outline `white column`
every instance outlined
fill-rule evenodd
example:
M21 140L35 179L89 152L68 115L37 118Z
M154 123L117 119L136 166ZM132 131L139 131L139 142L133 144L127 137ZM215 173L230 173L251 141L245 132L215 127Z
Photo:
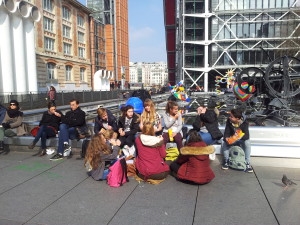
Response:
M1 37L0 42L0 56L1 63L0 83L1 81L0 88L0 92L6 93L11 92L13 92L14 88L14 81L13 79L14 75L13 68L13 57L11 49L12 49L12 40L10 26L10 18L7 10L1 5L0 8L0 25L1 23L0 30Z
M32 92L36 92L38 91L37 82L37 69L36 62L35 43L35 39L34 22L35 22L39 21L41 16L39 12L37 7L33 6L31 9L31 15L30 17L25 19L24 22L25 39L26 47L27 70L27 91Z
M209 54L208 49L208 44L205 44L204 49L204 72L205 70L204 77L204 91L207 92L208 90L208 58ZM206 43L208 42L209 32L209 17L206 16L204 20L205 21L204 28L205 41ZM209 12L209 1L207 0L205 0L205 14L207 15Z
M22 16L17 13L14 13L12 17L12 30L13 42L13 46L12 51L13 49L14 62L13 62L15 70L14 77L15 82L16 80L15 87L15 91L19 93L23 93L27 91L26 82L27 84L26 73L26 52L25 54L26 49L24 37L23 22Z

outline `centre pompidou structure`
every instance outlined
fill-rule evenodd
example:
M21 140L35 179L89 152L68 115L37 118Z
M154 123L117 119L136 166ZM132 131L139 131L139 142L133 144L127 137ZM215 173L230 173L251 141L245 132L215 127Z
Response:
M258 67L264 71L272 61L279 57L286 55L292 56L298 58L300 48L300 12L299 8L300 4L300 0L164 0L166 43L168 70L170 83L173 84L183 79L187 88L193 88L197 86L203 86L206 91L213 91L215 88L215 77L225 76L228 70L233 70L236 75L245 68L254 67Z

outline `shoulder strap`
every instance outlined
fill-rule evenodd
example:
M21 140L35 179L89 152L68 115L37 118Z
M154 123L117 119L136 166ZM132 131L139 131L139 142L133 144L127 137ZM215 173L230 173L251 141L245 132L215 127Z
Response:
M122 170L122 177L120 183L121 187L123 185L122 181L123 181L125 175L126 182L130 182L129 181L127 174L127 166L126 161L123 157L121 160L120 158L120 162Z

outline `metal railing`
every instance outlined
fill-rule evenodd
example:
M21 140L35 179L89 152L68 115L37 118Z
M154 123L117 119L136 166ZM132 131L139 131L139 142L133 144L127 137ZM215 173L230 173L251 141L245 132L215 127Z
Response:
M56 92L56 100L55 102L57 106L68 105L71 99L77 99L80 103L100 101L122 98L122 93L127 92L134 92L131 90L113 90L109 91L85 91L77 92L79 91L67 92ZM15 93L3 95L0 94L0 104L6 106L12 100L17 100L20 104L20 108L23 110L28 110L40 108L46 108L48 101L48 97L46 92L40 92L42 93L37 93L15 94Z

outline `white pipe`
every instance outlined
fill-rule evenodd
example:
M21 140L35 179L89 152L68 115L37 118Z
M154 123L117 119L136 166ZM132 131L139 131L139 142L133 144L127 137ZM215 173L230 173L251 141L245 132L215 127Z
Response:
M11 49L12 49L11 27L9 15L6 9L7 8L4 4L5 8L4 7L0 7L0 25L1 23L0 30L1 38L0 45L1 67L1 73L2 75L0 81L1 82L0 91L4 93L12 92L14 89L14 83L13 76L14 78L13 67L13 57Z
M15 92L19 92L23 93L27 91L26 82L26 52L25 54L26 49L24 35L23 24L23 20L20 13L14 13L12 17L12 30L13 46L12 51L13 49L13 53L14 63L13 61L14 69L14 80L16 81L15 86Z
M17 5L15 1L11 0L3 0L4 5L7 10L12 13L14 13L17 9Z
M35 37L34 22L38 22L41 17L40 13L37 7L33 6L30 10L30 17L24 20L25 41L26 45L26 49L27 69L27 91L32 92L36 92L38 91L37 80L37 68L36 63L35 42Z

